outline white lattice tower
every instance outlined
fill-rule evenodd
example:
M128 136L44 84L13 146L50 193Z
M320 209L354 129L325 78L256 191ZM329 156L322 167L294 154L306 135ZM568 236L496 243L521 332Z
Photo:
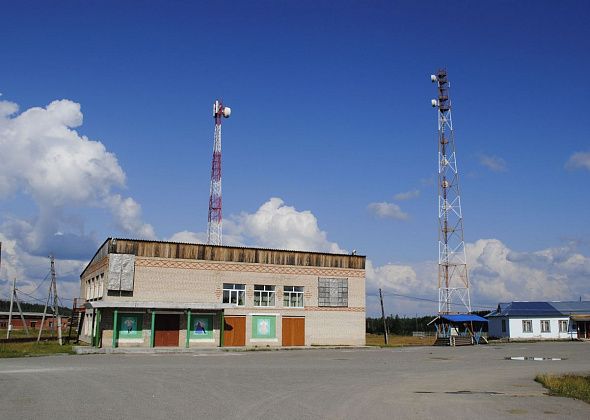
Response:
M449 93L449 83L446 69L441 69L436 74L431 76L431 81L437 83L438 93L438 98L432 100L432 105L438 109L438 213L439 225L438 258L438 310L439 314L471 312L471 307L464 237L463 222L459 184L459 176L457 163Z

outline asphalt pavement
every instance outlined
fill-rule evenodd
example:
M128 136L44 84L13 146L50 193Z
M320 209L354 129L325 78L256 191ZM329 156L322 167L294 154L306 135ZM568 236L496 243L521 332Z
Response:
M177 354L126 354L55 356L0 360L0 391L1 419L62 419L85 418L120 419L429 419L437 418L462 419L514 418L523 419L590 419L590 405L580 401L546 395L546 390L533 380L536 374L569 372L590 373L590 343L572 342L518 343L456 348L434 347L412 347L392 349L322 349L232 352L217 351ZM557 358L563 360L536 360L531 358ZM526 360L510 360L506 357L524 357Z

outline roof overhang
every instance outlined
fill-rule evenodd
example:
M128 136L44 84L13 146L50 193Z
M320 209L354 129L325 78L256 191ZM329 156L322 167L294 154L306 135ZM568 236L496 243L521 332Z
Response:
M211 310L218 310L236 308L236 304L220 303L172 302L160 301L159 302L151 301L140 302L135 301L93 301L86 304L88 308L100 309L105 308L115 308L138 309L182 309Z

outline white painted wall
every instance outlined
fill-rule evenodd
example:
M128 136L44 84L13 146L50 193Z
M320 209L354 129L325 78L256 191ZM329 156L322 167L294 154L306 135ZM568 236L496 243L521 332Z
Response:
M505 335L513 339L566 339L577 338L577 333L572 330L572 323L568 317L551 318L551 317L522 317L518 318L510 318L508 323L510 335ZM532 320L532 333L527 333L523 332L523 320ZM564 333L559 333L559 321L561 320L568 321L568 332ZM541 320L550 320L550 332L541 332Z

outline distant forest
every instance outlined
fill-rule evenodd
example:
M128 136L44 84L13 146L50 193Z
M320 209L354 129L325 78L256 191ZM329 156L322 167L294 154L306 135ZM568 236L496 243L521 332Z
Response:
M37 312L42 313L44 309L44 305L35 303L27 303L21 301L20 304L23 312ZM10 301L0 299L0 312L8 312L10 309ZM59 306L59 315L71 316L71 308ZM15 301L13 307L13 313L18 314L18 308ZM51 309L52 308L48 307L47 312L52 313Z
M426 325L433 320L437 316L409 317L401 317L398 315L389 315L386 319L388 330L390 334L399 335L411 335L415 331L432 332L436 331L434 325ZM384 334L382 318L370 318L369 316L366 320L366 332L374 334ZM473 312L473 314L481 316L487 315L490 311L482 311L478 312ZM486 327L483 331L487 331Z

